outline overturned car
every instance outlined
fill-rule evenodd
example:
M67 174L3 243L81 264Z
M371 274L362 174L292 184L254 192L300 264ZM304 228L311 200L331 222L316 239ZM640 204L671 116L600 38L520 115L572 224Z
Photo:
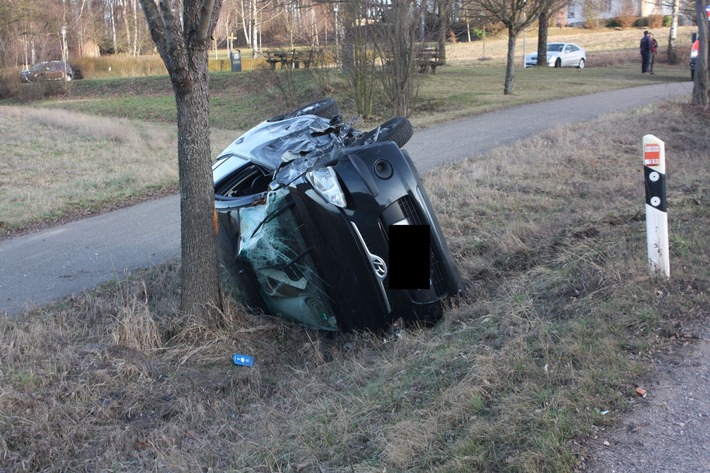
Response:
M289 113L266 120L237 139L220 154L213 164L214 189L219 228L218 237L222 263L236 283L244 301L249 307L298 322L315 329L348 331L357 330L384 331L397 323L431 325L441 318L445 298L463 293L463 285L419 176L407 152L401 148L413 134L412 127L407 118L395 118L368 132L360 132L340 119L337 103L331 99L324 99Z

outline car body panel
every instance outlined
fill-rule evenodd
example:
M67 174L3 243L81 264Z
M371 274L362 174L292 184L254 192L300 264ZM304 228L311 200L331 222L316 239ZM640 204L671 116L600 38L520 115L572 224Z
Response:
M694 78L694 74L696 59L698 55L700 41L697 38L693 43L692 48L691 46L690 60L689 65L691 73L691 80L695 79Z

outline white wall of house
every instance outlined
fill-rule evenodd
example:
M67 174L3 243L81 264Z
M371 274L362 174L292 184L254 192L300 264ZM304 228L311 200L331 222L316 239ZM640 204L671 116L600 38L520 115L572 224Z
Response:
M570 0L566 12L566 25L582 25L585 21L584 15L586 3L597 12L597 19L604 20L610 19L619 16L623 13L628 12L632 15L640 17L645 17L651 15L670 15L672 12L672 8L668 1L658 0Z

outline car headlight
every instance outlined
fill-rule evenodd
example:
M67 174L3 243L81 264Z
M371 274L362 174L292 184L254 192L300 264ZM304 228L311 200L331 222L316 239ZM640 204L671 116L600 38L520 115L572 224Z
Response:
M322 167L306 173L306 177L315 190L327 201L334 205L342 208L346 208L346 202L344 194L339 184L336 173L332 167Z

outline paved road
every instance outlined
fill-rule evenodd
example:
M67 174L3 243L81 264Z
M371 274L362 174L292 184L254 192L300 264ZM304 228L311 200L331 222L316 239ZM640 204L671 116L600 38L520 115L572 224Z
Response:
M171 196L26 236L0 242L0 313L16 314L33 305L41 305L96 286L128 271L180 258L179 201L178 196ZM606 114L620 112L692 93L692 83L686 82L654 85L557 100L544 103L521 106L457 121L418 131L406 147L422 173L442 163L452 162L488 152L498 146L527 138L555 126L589 120Z

